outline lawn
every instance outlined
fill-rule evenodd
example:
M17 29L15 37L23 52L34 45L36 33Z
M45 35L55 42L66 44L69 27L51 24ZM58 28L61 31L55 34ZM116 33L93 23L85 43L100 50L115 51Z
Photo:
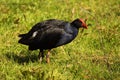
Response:
M120 0L0 0L0 80L120 80ZM57 48L54 48L51 52L50 58L51 60L50 64L47 64L44 59L42 63L39 62L37 57L39 52L38 50L34 51L29 51L27 46L22 45L17 43L19 39L18 36L19 34L28 32L32 27L32 26L38 22L49 19L54 19L52 18L56 19L65 20L70 22L75 19L77 18L81 18L86 19L87 17L87 24L89 24L88 29L85 29L83 32L80 30L78 35L75 40L68 44ZM45 51L45 55L46 53L48 51Z

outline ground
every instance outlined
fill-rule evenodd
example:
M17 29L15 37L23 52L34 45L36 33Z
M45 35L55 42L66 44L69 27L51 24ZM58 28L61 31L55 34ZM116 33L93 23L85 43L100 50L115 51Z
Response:
M0 0L0 80L56 80L120 80L120 25L120 0L102 0L104 1L98 0ZM78 35L74 41L69 44L53 49L50 56L51 62L50 64L46 64L45 59L40 64L37 57L39 52L38 50L34 51L28 51L28 47L17 43L19 39L18 36L19 34L28 32L32 27L32 26L38 22L49 19L54 19L52 18L62 20L71 21L77 18L81 18L86 19L87 17L87 24L89 24L88 29L83 31L83 32L80 30ZM45 51L46 55L47 51Z

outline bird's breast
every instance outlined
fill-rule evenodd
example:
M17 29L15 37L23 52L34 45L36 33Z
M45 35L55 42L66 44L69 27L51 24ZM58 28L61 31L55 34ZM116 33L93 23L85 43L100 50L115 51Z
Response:
M65 45L65 44L69 43L73 40L74 40L78 33L78 30L74 29L71 30L69 29L70 30L66 31L62 34L60 39L56 45L57 46Z

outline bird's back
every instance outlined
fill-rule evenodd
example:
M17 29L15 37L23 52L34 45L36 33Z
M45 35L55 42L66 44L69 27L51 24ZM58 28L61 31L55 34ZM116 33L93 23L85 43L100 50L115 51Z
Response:
M29 45L29 49L31 50L43 48L41 49L49 49L57 47L62 45L65 44L69 43L75 36L71 35L73 34L76 34L77 36L77 31L78 33L77 29L72 28L74 29L72 30L70 23L69 23L65 21L59 20L52 19L38 23L34 26L32 28L27 34L24 34L20 35L21 39L20 38L19 43L27 45Z

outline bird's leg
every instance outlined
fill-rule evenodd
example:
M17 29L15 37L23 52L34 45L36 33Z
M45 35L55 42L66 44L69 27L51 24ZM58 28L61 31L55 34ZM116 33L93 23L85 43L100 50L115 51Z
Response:
M43 50L40 50L38 57L40 62L42 62L42 60L44 57Z
M48 50L48 53L46 55L46 62L49 63L50 63L49 54L50 56L50 50Z

